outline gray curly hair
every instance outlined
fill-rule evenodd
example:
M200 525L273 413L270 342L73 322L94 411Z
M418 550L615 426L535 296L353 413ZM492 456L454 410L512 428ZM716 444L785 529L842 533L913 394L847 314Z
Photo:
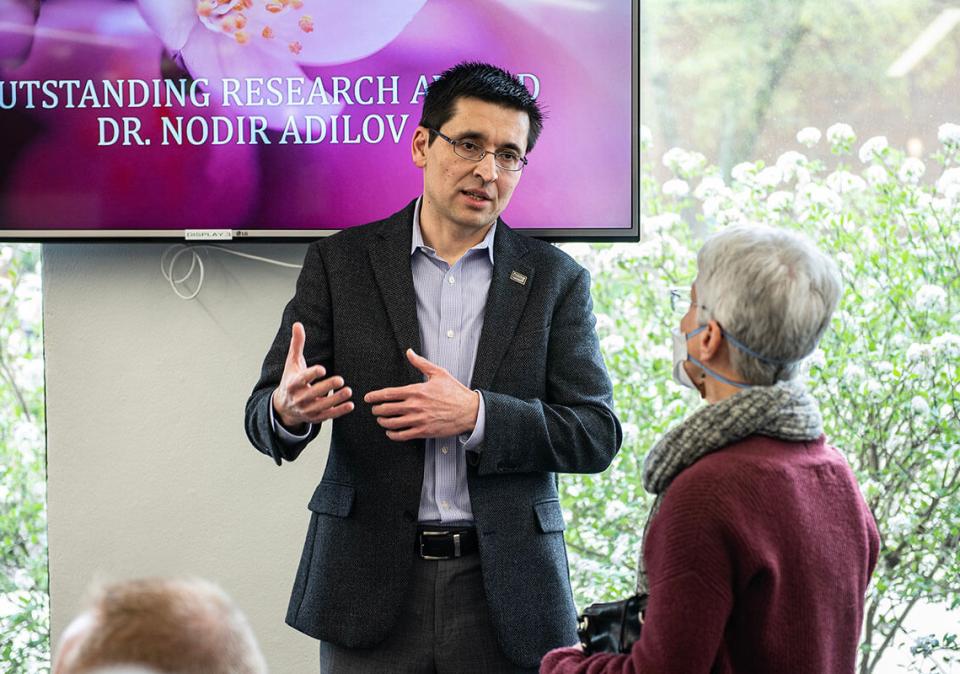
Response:
M747 384L768 385L796 377L801 361L814 350L827 327L839 300L841 285L840 275L835 263L803 235L797 232L761 226L735 226L721 230L708 238L697 254L698 275L695 282L698 324L703 325L713 318L727 332L759 356L752 355L731 345L731 364Z

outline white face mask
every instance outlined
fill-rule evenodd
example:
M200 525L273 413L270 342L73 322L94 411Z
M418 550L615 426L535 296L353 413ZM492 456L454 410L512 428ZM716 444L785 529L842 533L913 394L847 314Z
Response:
M697 330L687 334L682 333L679 328L674 328L671 333L673 345L673 367L672 371L673 379L677 384L694 390L698 390L684 367L684 362L690 359L687 347L687 340L699 332L703 330L703 326Z

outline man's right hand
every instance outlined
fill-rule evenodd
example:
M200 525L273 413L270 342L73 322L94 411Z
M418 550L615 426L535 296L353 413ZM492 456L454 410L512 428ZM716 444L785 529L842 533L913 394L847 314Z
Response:
M326 369L319 364L308 368L303 354L305 333L302 323L297 322L292 325L291 340L280 384L271 397L275 414L284 427L291 431L303 430L305 424L314 424L342 416L353 410L354 404L349 400L352 394L351 388L344 386L343 378L336 376L320 379L326 375Z

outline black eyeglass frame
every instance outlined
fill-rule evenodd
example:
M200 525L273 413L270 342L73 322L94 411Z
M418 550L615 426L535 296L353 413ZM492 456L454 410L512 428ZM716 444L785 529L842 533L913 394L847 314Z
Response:
M506 167L496 161L502 152L491 152L484 149L471 140L455 140L449 137L438 130L428 127L424 127L430 132L435 134L450 144L453 148L455 154L459 157L469 161L480 162L489 154L493 154L496 165L500 168L507 171L516 172L523 170L528 164L528 159L524 156L517 155L521 164L515 168ZM471 143L479 148L480 156L475 158L466 157L457 152L458 147L465 143Z

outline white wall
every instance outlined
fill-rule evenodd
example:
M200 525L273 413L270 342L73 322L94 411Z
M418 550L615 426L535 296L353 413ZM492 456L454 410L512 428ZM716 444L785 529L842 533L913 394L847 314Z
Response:
M279 323L282 308L293 293L297 272L214 252L205 255L207 278L197 300L178 300L159 272L160 255L168 244L45 244L43 270L48 456L48 499L52 643L82 606L85 591L93 579L111 580L148 575L199 575L223 585L251 620L273 674L299 674L318 671L318 643L283 624L286 605L309 518L306 505L323 468L329 437L326 432L294 463L279 468L247 442L243 429L243 407ZM247 245L233 248L300 264L305 245Z

